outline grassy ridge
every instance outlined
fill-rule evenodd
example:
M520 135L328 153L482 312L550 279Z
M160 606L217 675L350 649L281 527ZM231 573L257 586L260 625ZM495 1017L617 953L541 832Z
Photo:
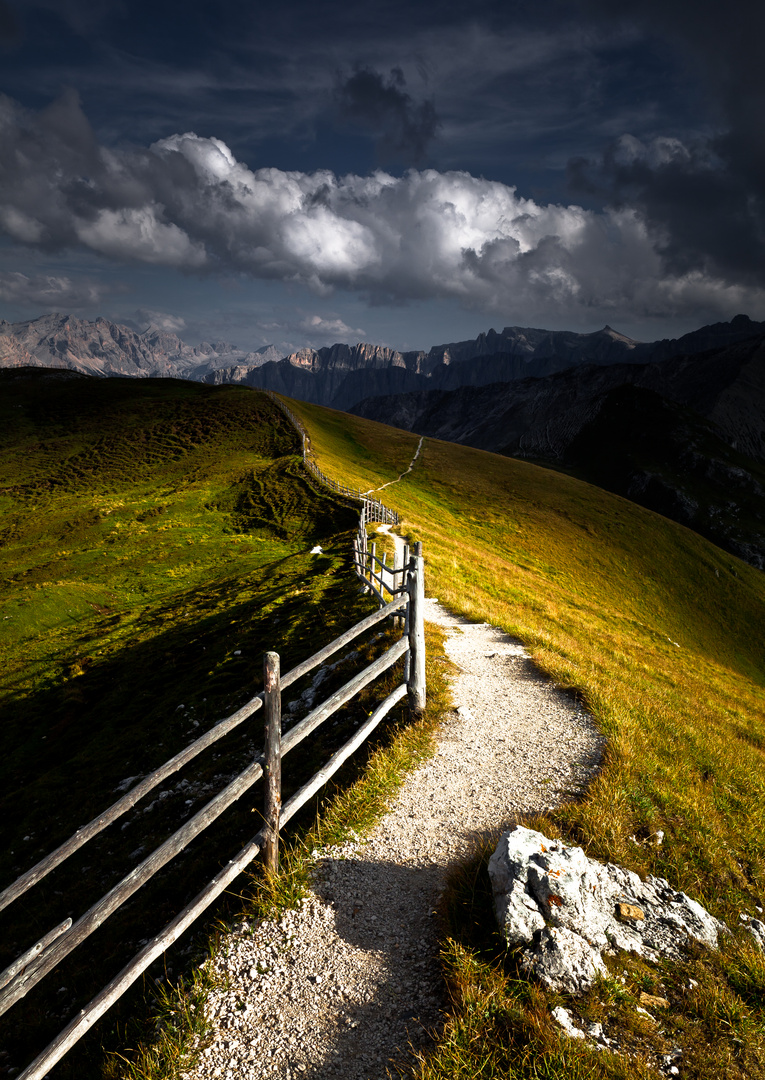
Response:
M256 392L162 380L101 380L3 372L0 401L0 530L4 573L0 588L0 751L2 755L0 882L6 884L114 800L121 780L151 771L262 686L262 652L277 647L286 671L368 610L348 572L350 539L357 515L305 482L294 429L266 397ZM0 1020L0 1042L20 1065L131 955L138 940L160 928L238 846L256 831L257 791L235 806L133 901L39 987ZM260 723L244 727L201 756L184 788L174 779L85 848L1 916L0 968L68 913L76 917L241 769L262 740ZM85 1052L67 1059L65 1075L96 1073L102 1029ZM296 787L302 777L292 765L285 780ZM311 752L327 755L319 741ZM318 542L325 553L309 554Z
M543 827L581 843L590 855L667 877L735 927L739 913L765 904L765 576L673 522L582 482L522 462L428 439L413 472L384 496L402 514L412 537L424 540L429 592L460 613L497 624L526 642L541 668L583 697L608 741L603 771L582 802L563 807ZM672 1001L685 1019L688 1075L760 1076L765 1066L765 1047L750 1034L765 1018L765 963L743 939L726 947L694 1005ZM361 470L389 480L416 445L416 437L356 418L295 402L323 470L352 482ZM540 1075L519 1057L512 1068L505 1053L494 1066L468 1048L488 1043L473 1026L471 1035L451 1033L461 1048L456 1058L440 1050L422 1074L430 1077ZM487 1009L485 1033L499 1038L491 1009L466 974L474 964L478 985L492 981L474 953L459 962L449 953L460 1026L477 992ZM539 1027L539 994L531 1005L496 987L485 992L503 999L502 1039L529 1040ZM569 1048L546 1076L612 1075L603 1061L593 1073L582 1072L581 1050ZM749 1047L747 1061L737 1064L739 1039ZM660 847L647 841L660 828L666 835ZM550 1029L539 1047L558 1038Z
M342 582L344 532L337 533L337 507L306 484L295 459L295 431L262 395L230 388L219 390L166 380L144 382L41 379L34 385L9 378L0 407L0 474L3 478L3 632L0 647L0 686L6 703L0 730L6 786L16 789L51 766L58 773L76 745L84 771L116 753L114 733L127 728L119 707L149 710L161 730L166 716L184 705L184 732L249 694L260 678L258 646L278 639L286 663L304 655L314 632L308 610ZM153 752L142 737L132 753L119 746L121 775L147 768ZM308 554L319 540L327 550L323 558ZM349 510L342 525L351 529L355 518Z
M7 573L3 596L1 737L7 782L4 809L24 807L5 854L8 879L104 804L121 778L148 769L249 694L259 681L259 654L278 639L286 665L337 632L320 603L349 623L360 602L348 571L348 545L355 518L309 487L299 474L294 433L266 399L247 390L158 381L40 381L31 393L9 375L0 404L0 524ZM673 523L575 480L494 455L427 440L413 472L382 496L404 514L411 538L424 540L429 590L455 609L503 626L529 644L540 666L583 695L609 739L605 768L584 802L564 808L542 825L583 843L591 854L665 875L731 923L763 899L763 771L765 697L762 651L765 591L762 575ZM671 1039L684 1045L686 1076L764 1076L765 964L746 943L727 942L717 958L693 957L682 970L648 971L619 958L619 976L575 1007L593 1019L612 1016L637 1059L595 1054L561 1039L549 1016L549 998L521 980L494 940L481 858L455 882L444 960L456 1007L439 1046L420 1067L422 1077L655 1076L646 1061ZM397 478L412 458L418 438L347 415L294 402L310 433L318 461L329 474L366 488ZM634 1018L639 988L671 997L673 1016L661 1018L664 1038ZM190 865L151 895L161 925L174 889L192 881ZM203 764L202 779L212 781L253 748L245 732L228 765L213 754ZM130 854L139 837L132 827L104 847ZM61 979L73 1001L84 980L71 970ZM100 964L108 967L116 947L96 938ZM658 827L667 833L661 848L646 841ZM151 812L169 820L174 798ZM19 944L7 930L0 940L10 953ZM74 876L90 868L84 857L72 866ZM318 540L326 557L307 554ZM231 845L230 825L219 839Z

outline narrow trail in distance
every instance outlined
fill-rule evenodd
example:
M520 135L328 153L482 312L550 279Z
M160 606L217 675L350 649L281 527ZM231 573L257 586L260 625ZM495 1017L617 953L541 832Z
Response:
M482 838L493 838L523 813L544 810L580 794L600 765L603 742L586 710L536 670L523 646L495 627L468 622L429 598L425 618L447 630L447 654L460 671L451 681L454 708L440 729L436 754L408 776L388 812L367 838L316 852L314 882L307 900L278 920L232 931L212 965L228 986L210 996L206 1009L213 1026L213 1035L201 1051L200 1064L184 1074L185 1080L251 1080L304 1077L316 1080L382 1080L395 1075L391 1062L405 1063L412 1050L425 1047L443 1022L444 991L438 959L439 943L435 911L450 869Z
M424 439L424 435L420 439L414 455L407 469L399 475L396 480L390 481L375 489L371 489L361 494L363 495L371 495L401 481L404 476L411 472L414 465L420 453Z

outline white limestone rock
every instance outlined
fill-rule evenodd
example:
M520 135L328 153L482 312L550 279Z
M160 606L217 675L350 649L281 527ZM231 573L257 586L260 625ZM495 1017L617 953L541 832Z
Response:
M496 919L509 945L525 944L530 941L535 932L545 927L545 920L536 902L527 889L528 868L531 858L543 850L542 842L545 838L539 833L519 826L503 835L489 862L489 872L493 887Z
M582 993L591 987L599 975L606 977L608 973L599 950L580 935L566 928L546 927L534 939L533 945L524 950L522 961L523 968L537 978L544 985L555 992L574 994Z
M520 826L503 835L489 863L497 920L509 945L523 945L523 964L547 985L562 988L565 983L571 993L584 991L603 967L600 953L625 950L655 961L661 955L678 958L689 937L715 949L719 932L728 929L685 893L674 891L666 880L652 876L644 882L634 873L612 864L603 864L588 858L580 847L572 847ZM572 965L570 977L562 972L568 959Z
M765 952L765 922L751 917L746 914L741 914L740 920L753 937L755 942L761 951Z
M561 1005L552 1010L552 1016L570 1038L584 1039L586 1037L584 1031L575 1024L571 1015L567 1009Z

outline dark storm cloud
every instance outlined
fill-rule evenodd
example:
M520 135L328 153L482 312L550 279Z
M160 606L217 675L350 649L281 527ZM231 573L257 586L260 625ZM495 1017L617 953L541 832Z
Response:
M687 141L663 137L644 142L626 133L607 147L600 159L574 158L568 169L573 191L597 196L616 205L636 207L650 227L669 271L682 273L693 267L759 284L765 281L765 66L762 62L762 43L765 38L765 6L758 0L743 0L725 13L717 2L702 0L691 7L676 0L635 0L627 8L619 7L619 15L641 25L648 33L665 35L683 50L687 72L705 86L709 101L710 132ZM603 0L587 0L585 8L608 20L614 17L614 7Z
M734 168L724 152L725 138L711 139L686 146L678 140L660 137L647 144L625 135L608 147L598 163L576 158L568 166L572 190L596 196L613 205L637 208L655 237L656 246L670 272L681 274L700 266L708 272L760 284L765 283L765 190L756 179L751 181L743 171Z
M335 94L335 102L339 119L373 136L376 140L379 159L383 162L397 161L417 165L425 159L429 145L436 136L440 124L433 101L414 102L405 88L406 82L401 68L395 67L386 80L379 72L366 68L360 68L338 85Z
M65 275L44 274L31 276L18 272L0 271L0 301L21 306L21 307L76 310L100 303L110 290L101 283L83 278L73 279Z

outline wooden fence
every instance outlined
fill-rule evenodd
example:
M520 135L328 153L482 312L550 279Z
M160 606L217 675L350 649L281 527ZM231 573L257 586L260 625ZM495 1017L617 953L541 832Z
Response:
M362 502L367 521L398 525L400 521L398 513L387 507L370 492L364 492L359 488L353 488L326 475L310 456L310 438L301 421L278 396L271 391L263 391L293 424L302 440L302 455L305 468L318 481L336 493Z
M354 568L364 587L376 596L380 608L282 676L278 653L268 652L264 659L264 690L141 781L135 787L0 893L0 911L13 902L170 776L259 710L264 710L264 749L249 766L76 921L68 919L48 932L0 974L0 1016L22 998L142 886L264 775L264 826L160 933L155 936L16 1079L37 1080L45 1075L172 943L176 941L231 883L262 851L268 870L277 871L279 830L309 801L366 739L396 704L406 697L415 716L425 707L424 582L421 543L402 565L388 567L367 544L368 501L363 499L360 522L354 542ZM286 754L401 658L405 658L402 682L378 704L370 716L320 770L282 806L281 789L281 762ZM373 627L389 619L404 632L398 641L327 699L282 734L281 693Z

